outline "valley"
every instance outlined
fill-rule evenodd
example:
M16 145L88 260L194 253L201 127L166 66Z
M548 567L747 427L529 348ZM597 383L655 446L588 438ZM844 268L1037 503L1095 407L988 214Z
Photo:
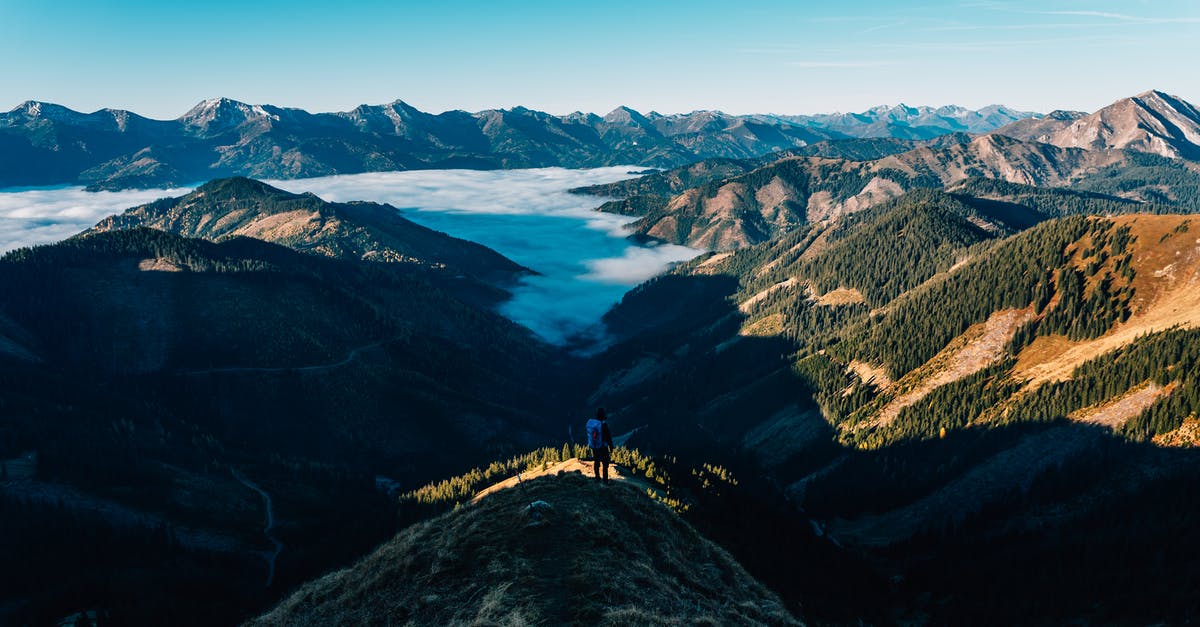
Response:
M1200 409L1199 168L1191 160L1193 106L1154 90L1088 114L1022 118L1004 108L976 118L956 110L887 110L889 115L958 116L976 125L899 134L873 122L855 139L832 117L802 144L739 144L741 153L636 162L663 169L456 171L256 180L252 167L173 196L132 205L59 242L12 249L0 259L0 460L0 538L23 572L5 574L3 610L23 621L54 620L91 603L123 622L461 621L669 622L696 619L743 624L971 623L985 607L992 622L1173 622L1191 616L1200 547L1188 532L1200 512L1184 495L1200 481L1195 432ZM622 480L609 489L590 482L580 430L597 405L608 408ZM284 113L218 101L190 114L197 129ZM659 130L686 122L620 109L603 123ZM598 525L589 549L628 565L620 574L591 562L573 538ZM694 114L706 124L799 124ZM49 582L74 567L67 604ZM488 113L497 126L517 115L551 121L529 110ZM549 502L548 526L528 512L539 498ZM227 603L207 605L194 589L215 590Z

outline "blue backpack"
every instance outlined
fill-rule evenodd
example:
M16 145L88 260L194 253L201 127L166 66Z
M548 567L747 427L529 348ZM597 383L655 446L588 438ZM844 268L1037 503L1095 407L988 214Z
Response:
M597 449L606 447L603 437L603 423L599 420L594 418L589 420L586 425L589 448Z

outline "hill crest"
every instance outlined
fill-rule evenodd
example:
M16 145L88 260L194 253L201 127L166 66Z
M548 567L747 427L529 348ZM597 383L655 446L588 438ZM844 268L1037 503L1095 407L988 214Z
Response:
M309 583L249 625L378 623L449 624L669 624L798 625L777 597L749 575L735 560L672 512L632 486L618 482L604 487L578 473L539 477L407 529L354 566Z

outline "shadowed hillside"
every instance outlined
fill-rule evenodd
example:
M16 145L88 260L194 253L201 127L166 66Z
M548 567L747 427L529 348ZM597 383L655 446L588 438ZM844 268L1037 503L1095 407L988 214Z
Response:
M5 552L28 566L0 577L5 599L0 621L46 623L93 599L121 623L222 624L260 608L289 587L360 555L395 530L394 506L375 477L409 486L534 444L547 436L554 384L533 384L529 364L554 363L555 353L514 322L461 302L410 265L331 259L240 236L216 243L143 228L89 234L52 245L12 251L0 261L0 461L18 460L12 476L0 476ZM223 590L224 603L212 604L194 593L199 589ZM72 572L69 586L54 585L66 568ZM282 542L282 551L271 557L272 542ZM440 447L453 441L453 456Z

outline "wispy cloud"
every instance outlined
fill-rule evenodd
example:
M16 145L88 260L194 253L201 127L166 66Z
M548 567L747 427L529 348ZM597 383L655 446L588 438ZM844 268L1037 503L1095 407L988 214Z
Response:
M1128 40L1124 38L1108 36L1096 37L1065 37L1030 39L1004 39L973 41L953 41L949 42L925 41L906 43L883 43L873 46L882 50L908 50L932 52L1002 52L1022 48L1042 48L1050 46L1071 46L1075 48L1096 47L1107 47L1121 44Z
M896 22L881 24L869 27L858 31L859 34L867 34L883 30L902 27L910 23L906 21L900 21Z
M1040 15L1057 16L1092 17L1129 24L1168 24L1191 23L1200 23L1200 17L1186 17L1182 16L1160 17L1137 16L1110 12L1083 10L1065 10L1063 11L1033 11L1028 13Z
M876 60L874 61L791 61L786 64L791 66L802 68L822 68L839 69L872 68L899 65L898 61L886 60Z

